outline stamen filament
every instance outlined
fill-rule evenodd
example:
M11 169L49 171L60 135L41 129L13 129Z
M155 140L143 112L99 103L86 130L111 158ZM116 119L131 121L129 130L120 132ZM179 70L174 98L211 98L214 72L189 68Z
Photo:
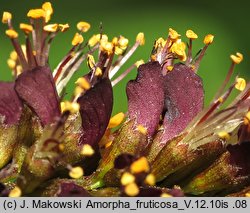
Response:
M59 65L59 66L56 70L56 72L54 76L54 80L56 84L58 80L58 79L62 72L63 68L74 56L73 54L75 50L76 46L73 46L69 52Z
M75 58L65 70L63 68L63 71L60 78L56 84L57 92L60 94L63 90L72 76L79 67L84 60L86 59L88 54L92 54L98 49L98 45L97 45L93 47L93 48L83 55L82 54L81 52L77 52L75 56Z
M131 66L118 77L111 82L113 87L127 76L127 75L137 66L133 65Z
M26 37L26 52L28 63L30 69L35 68L33 67L37 66L37 63L35 58L33 54L33 51L31 43L28 34Z
M229 81L232 75L234 70L235 64L233 61L230 67L226 77L223 83L219 89L214 97L213 101L214 100L215 100L219 97L220 97L225 88Z
M112 65L113 59L115 54L114 50L109 58L108 56L108 61L105 71L104 75L108 77L109 77L109 72L110 68Z
M189 45L187 58L186 63L186 65L189 65L191 63L192 59L192 39L189 39Z
M206 51L208 47L208 45L205 45L201 51L199 55L194 64L194 72L196 73L197 72L201 61L204 56Z
M28 68L28 64L25 58L25 56L21 47L17 39L16 38L12 38L11 41L14 48L19 58L20 63L23 68L23 70L27 70Z
M161 60L163 60L163 61L159 61L159 63L161 63L165 61L164 60L166 57L168 53L170 48L172 47L168 45L170 44L170 40L171 42L169 35L168 37L164 47L163 46L163 50L161 52ZM159 58L158 55L157 58Z
M198 125L206 120L217 108L225 102L231 93L234 88L235 84L234 82L234 84L230 86L230 88L223 94L225 95L223 95L215 101L214 102L207 110L207 112L202 117L197 124Z
M54 39L58 32L57 32L50 34L48 40L47 44L45 39L43 47L42 52L43 50L43 56L42 61L41 63L45 64L47 59L48 59L49 52L50 50L51 44L53 40Z
M110 70L109 74L109 78L112 79L114 76L119 70L122 66L133 54L140 45L139 42L136 42L132 47L125 55L118 64L114 67L112 68L114 69Z

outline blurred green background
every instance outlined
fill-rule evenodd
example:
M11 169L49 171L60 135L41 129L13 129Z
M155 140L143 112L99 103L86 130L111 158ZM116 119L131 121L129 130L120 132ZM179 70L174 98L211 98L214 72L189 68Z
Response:
M138 32L144 32L146 37L146 45L139 48L136 53L121 70L120 73L137 60L141 59L148 60L154 40L159 37L167 37L169 27L176 29L182 36L185 41L185 32L188 28L194 30L200 38L194 42L194 52L198 51L203 45L203 38L206 34L210 33L215 35L214 43L210 46L204 59L201 64L199 71L199 75L203 78L206 95L206 103L207 105L222 82L230 65L229 55L238 51L244 54L244 61L236 67L236 73L249 79L250 75L250 45L249 41L250 35L250 30L248 22L250 19L250 1L244 0L232 1L222 1L218 0L202 1L198 0L188 1L172 1L168 0L164 1L134 1L130 0L126 1L120 0L93 1L71 0L53 0L54 13L51 23L70 23L71 29L65 33L58 35L53 44L50 54L50 65L53 70L71 46L71 40L76 30L75 26L78 21L83 20L91 23L91 30L84 36L87 40L91 35L99 32L99 28L100 22L102 22L104 31L110 37L122 35L129 39L132 45ZM12 12L14 17L13 22L17 29L20 22L27 22L26 14L29 9L40 7L44 1L38 0L34 1L22 0L18 1L8 0L0 0L0 12L7 11ZM5 35L6 26L2 24L0 28L0 80L11 80L11 75L6 63L10 51L12 50L11 43ZM114 88L115 96L115 102L114 113L121 111L126 111L127 103L125 90L126 82L137 75L135 71ZM74 80L79 76L87 72L86 66L83 66L72 80L67 90L70 94L74 86Z

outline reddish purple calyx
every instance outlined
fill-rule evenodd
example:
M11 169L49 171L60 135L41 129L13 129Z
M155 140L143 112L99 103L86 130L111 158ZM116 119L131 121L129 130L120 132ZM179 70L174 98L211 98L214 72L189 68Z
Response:
M204 101L204 93L202 81L200 77L194 73L194 71L189 67L185 65L181 64L176 64L171 72L168 73L164 78L165 94L165 98L164 109L165 113L163 125L164 129L162 139L163 145L169 140L181 133L186 127L191 120L203 109Z
M126 89L128 100L128 107L129 115L130 119L136 119L137 124L143 125L147 130L149 136L152 136L155 132L158 126L161 114L163 109L164 103L164 90L163 77L161 73L161 65L157 62L149 62L139 67L138 72L137 78L135 80L131 81L127 84L127 89Z
M0 82L0 114L1 120L4 124L11 125L16 124L19 122L21 115L23 107L23 105L18 96L17 95L16 91L14 89L14 83L12 82Z

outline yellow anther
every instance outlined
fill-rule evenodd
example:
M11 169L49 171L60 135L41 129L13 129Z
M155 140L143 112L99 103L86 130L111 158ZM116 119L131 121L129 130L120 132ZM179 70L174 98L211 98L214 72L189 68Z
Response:
M171 28L169 28L169 37L171 40L175 40L179 39L180 35L179 33L178 35L178 32Z
M228 134L226 131L222 131L218 133L219 138L220 138L224 140L229 140L230 138L229 132Z
M2 21L2 23L8 23L8 21L12 19L12 14L9 12L5 12L7 11L3 12Z
M196 66L194 65L190 65L191 69L194 70L196 69Z
M95 71L95 76L101 76L102 75L102 71L101 68L97 67Z
M114 45L110 42L105 41L101 40L101 42L100 47L101 51L105 52L110 55L112 52L113 54L113 51Z
M135 65L137 68L146 62L142 61L144 60L140 60L136 62Z
M111 146L113 141L110 141L105 144L105 148L107 148Z
M90 69L91 68L92 69L95 65L95 60L93 55L88 54L87 59L87 63Z
M94 35L89 39L88 44L90 47L96 46L95 45L99 42L100 42L101 35L99 34L95 35ZM107 35L103 34L102 37L102 41L108 41L108 39Z
M145 37L143 32L141 32L137 34L136 38L136 42L140 43L139 44L140 46L141 44L141 46L145 44Z
M236 81L235 88L240 91L243 91L244 90L246 86L246 82L244 78L237 78Z
M157 60L157 56L154 54L150 56L151 60L152 61L156 61Z
M77 113L79 111L80 107L80 105L78 103L74 102L64 101L66 102L61 102L61 111L63 112L68 111L73 114L73 113Z
M16 51L12 51L10 54L10 59L15 60L16 61L18 57Z
M209 45L213 42L214 36L215 35L209 34L205 36L204 41L203 41L205 45Z
M155 42L154 48L157 49L157 48L161 48L165 46L166 42L161 36L160 38L158 38Z
M77 113L79 111L80 107L80 105L78 103L74 102L72 103L71 104L69 112L70 111L73 115L73 113Z
M77 85L74 91L74 96L76 97L81 95L84 91L84 89L82 87L78 86Z
M241 53L237 52L236 55L230 55L231 60L235 63L237 64L241 63L241 62L243 59L243 55Z
M128 45L129 42L128 39L122 36L120 36L118 40L118 44L121 49L126 49Z
M179 39L172 45L171 50L171 51L177 55L180 60L185 61L186 59L186 53L185 51L186 47L185 43L180 40L182 39Z
M122 182L120 183L124 186L129 184L134 183L135 180L135 176L128 172L127 172L123 173L123 174L120 181Z
M68 25L70 24L59 24L59 28L61 32L64 32L68 30L70 26Z
M33 29L32 25L21 23L20 24L20 29L22 30L27 34L31 33L33 30Z
M122 55L124 51L123 49L117 46L115 46L115 54L118 55Z
M139 190L138 186L134 183L129 183L131 184L126 185L124 190L127 195L130 196L135 196L139 194Z
M91 87L90 83L88 82L86 78L82 77L80 77L80 79L79 77L75 83L79 86L86 90L90 89Z
M45 25L43 28L43 30L47 32L52 32L50 33L55 32L58 30L59 25L57 24L47 24L49 25Z
M222 103L224 100L224 98L223 97L219 97L218 100L218 102Z
M88 144L84 144L81 151L81 155L86 156L92 156L95 152L93 148L91 148L93 147Z
M142 157L140 158L131 164L130 168L132 173L148 172L149 172L150 168L149 164L146 158L147 157Z
M187 30L186 33L186 37L190 39L197 39L198 37L196 33L195 33L191 30Z
M82 32L87 32L90 28L91 27L89 23L82 21L80 22L78 22L77 25L77 29Z
M65 109L65 105L66 105L64 101L63 100L60 104L61 112L67 111Z
M124 119L125 118L125 114L122 112L121 112L117 114L112 117L109 122L108 127L109 128L114 128L120 125Z
M169 71L172 71L173 70L173 66L168 66L165 68Z
M7 63L10 69L14 69L16 65L16 61L11 59L9 59L8 58Z
M112 40L112 42L114 46L118 45L118 38L116 37L115 36Z
M45 2L42 6L42 8L45 12L45 20L46 24L51 18L52 13L53 15L53 10L52 6L50 2Z
M64 151L65 149L65 145L61 143L58 145L58 147L60 151Z
M148 174L145 179L145 183L151 186L154 186L156 182L155 177L153 174Z
M249 125L250 121L250 111L248 112L247 112L244 118L244 123L245 125Z
M42 9L31 9L27 14L28 17L31 18L36 19L45 18L46 14L46 12Z
M23 70L21 65L17 65L19 66L16 66L16 75L19 76L22 72Z
M6 35L10 38L13 39L18 37L18 33L14 30L13 29L9 29L5 31Z
M96 35L100 42L101 41L106 41L107 43L108 39L108 36L105 34L100 35L102 34L100 34L98 34Z
M141 134L146 135L147 134L147 130L144 126L139 124L137 127L137 129Z
M17 186L15 186L10 192L8 196L10 197L14 197L12 198L16 197L20 197L22 193L21 189Z
M163 193L159 196L161 197L168 198L166 197L171 197L173 196L167 193Z
M81 178L84 174L84 172L82 168L78 166L76 167L74 167L70 169L69 176L72 178L77 179Z
M72 45L75 46L82 43L84 40L83 36L78 33L76 33L72 40Z
M96 35L94 35L89 39L88 44L91 48L92 47L96 45L99 41Z

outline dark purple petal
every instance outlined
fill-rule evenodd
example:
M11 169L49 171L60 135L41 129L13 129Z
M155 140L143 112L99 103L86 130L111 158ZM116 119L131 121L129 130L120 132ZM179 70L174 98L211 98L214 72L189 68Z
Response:
M61 197L90 197L91 195L82 187L72 182L63 182L60 184L60 188L59 191L56 196Z
M162 138L162 142L167 141L178 135L182 131L183 131L191 120L203 109L204 101L204 93L202 81L200 77L195 74L193 70L185 65L181 64L176 64L173 70L165 76L165 108L164 127L164 132Z
M119 169L124 169L126 167L130 166L135 159L135 157L133 155L124 153L124 154L119 155L115 160L114 163L114 168Z
M229 151L230 155L230 164L234 166L237 166L239 170L238 171L238 175L243 176L249 176L250 174L250 142L242 142L241 144L231 145L228 146L227 149Z
M249 126L244 124L242 124L239 129L238 132L239 143L246 142L246 141L250 141L250 135Z
M181 189L175 188L171 189L170 189L166 192L169 193L171 196L176 197L184 197L184 193Z
M89 144L95 147L105 132L112 112L113 102L113 93L111 83L108 78L104 78L99 81L95 86L88 90L83 96L78 99L78 103L80 104L80 112L82 119L82 124L83 134L80 141L80 145Z
M128 100L128 106L129 116L131 119L136 118L137 123L142 125L147 128L149 136L153 135L158 125L163 108L164 104L164 96L163 77L161 73L161 65L157 62L150 62L140 66L138 70L138 74L136 80L130 81L127 85L127 91L126 89Z
M59 99L55 86L51 72L50 68L46 66L47 67L37 67L30 71L27 71L21 74L16 80L15 89L21 99L25 101L28 106L35 112L40 119L42 124L45 125L52 123L55 119L55 118L60 116Z
M9 193L9 191L6 186L2 183L0 183L0 197L8 197Z
M4 120L3 121L4 124L9 124L9 125L18 123L19 120L22 112L23 106L17 94L14 89L14 83L8 82L0 82L0 121Z
M160 197L163 192L162 193L162 189L154 187L141 187L140 190L139 195L138 193L137 197Z
M141 187L140 189L140 193L136 196L139 197L159 197L164 193L166 193L173 197L184 197L184 194L182 190L180 189L175 188L171 189L166 188L150 187Z

